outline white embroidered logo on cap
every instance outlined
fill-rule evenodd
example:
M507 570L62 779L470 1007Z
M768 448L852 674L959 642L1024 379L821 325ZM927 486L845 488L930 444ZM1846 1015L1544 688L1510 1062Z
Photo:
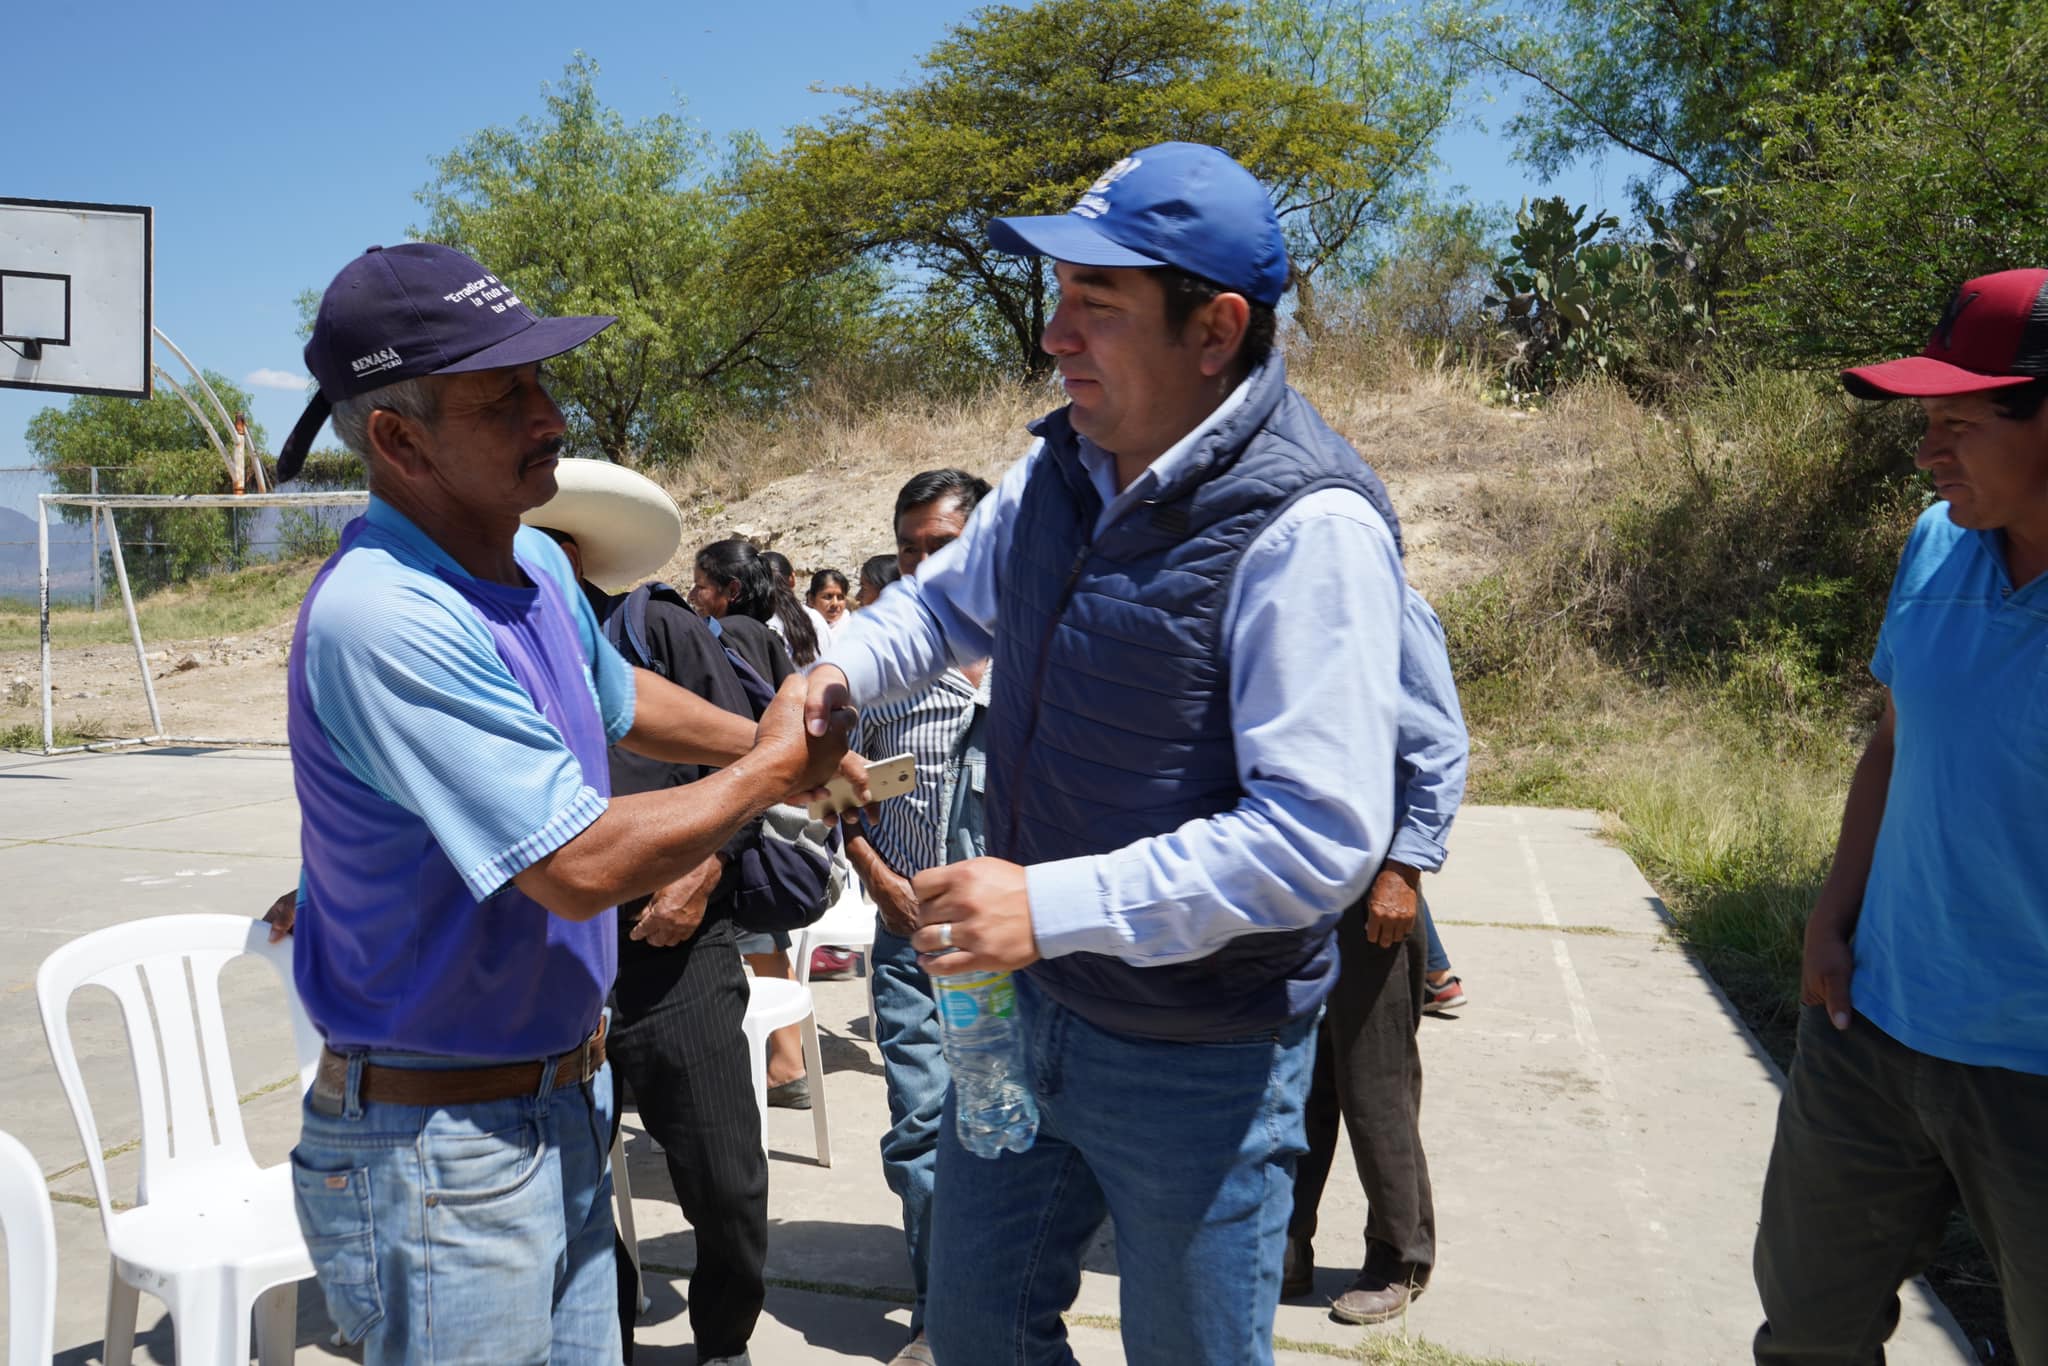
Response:
M1109 209L1107 193L1116 183L1143 164L1140 158L1133 156L1123 158L1103 173L1073 207L1070 212L1089 218L1099 217Z
M351 363L352 372L358 376L375 373L393 368L401 364L401 358L394 349L386 347L372 353L355 359Z

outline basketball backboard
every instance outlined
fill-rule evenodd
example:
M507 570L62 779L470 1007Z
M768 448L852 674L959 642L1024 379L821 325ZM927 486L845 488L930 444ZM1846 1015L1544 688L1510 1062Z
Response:
M0 387L145 398L152 395L153 212L147 207L0 197Z

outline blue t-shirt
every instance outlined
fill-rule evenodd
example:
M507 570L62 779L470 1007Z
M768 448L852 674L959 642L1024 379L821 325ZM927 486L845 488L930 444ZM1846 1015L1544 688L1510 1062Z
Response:
M550 537L522 528L514 549L531 587L476 580L390 504L375 499L316 578L302 607L290 663L288 723L301 816L302 878L294 975L310 1016L335 1049L380 1048L483 1059L522 1060L568 1051L594 1028L615 972L616 932L611 912L580 923L559 918L509 885L513 877L587 828L606 809L609 786L606 748L632 727L634 686L631 669L605 639L565 557Z
M1856 1008L1892 1037L1921 1052L1949 1060L2048 1075L2048 804L2048 576L2014 591L2004 563L2001 533L1959 529L1940 503L1921 516L1902 557L1871 669L1890 690L1896 714L1895 748L1886 807L1854 941Z

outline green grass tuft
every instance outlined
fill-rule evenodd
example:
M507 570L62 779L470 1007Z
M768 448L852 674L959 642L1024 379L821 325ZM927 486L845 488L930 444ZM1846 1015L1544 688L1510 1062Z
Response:
M145 643L152 646L165 642L208 639L266 629L289 618L303 598L318 565L310 562L258 566L209 576L138 600L137 612ZM53 606L51 617L52 645L56 648L127 643L130 631L117 594L111 594L99 613L78 605ZM38 649L39 623L34 604L9 603L0 612L0 651Z

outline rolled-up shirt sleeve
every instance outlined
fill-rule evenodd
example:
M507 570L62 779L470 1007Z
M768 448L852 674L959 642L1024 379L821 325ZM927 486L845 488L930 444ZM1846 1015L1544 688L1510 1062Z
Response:
M1469 740L1450 667L1444 632L1435 611L1412 587L1404 587L1403 596L1395 832L1387 858L1423 871L1439 871L1446 859L1449 832L1465 791L1469 753Z
M1227 811L1102 855L1038 864L1026 870L1030 909L1040 952L1049 957L1083 951L1111 954L1135 965L1162 965L1203 958L1240 935L1311 927L1335 916L1361 897L1393 840L1404 582L1397 551L1384 523L1363 498L1349 490L1328 490L1303 499L1262 532L1242 559L1226 621L1231 663L1231 707L1242 799Z
M478 901L489 896L530 865L568 842L605 812L607 799L584 781L582 768L562 734L539 710L503 660L481 622L467 621L427 594L407 587L387 587L372 601L325 593L315 602L319 628L308 632L307 679L320 727L347 769L370 789L420 818Z

